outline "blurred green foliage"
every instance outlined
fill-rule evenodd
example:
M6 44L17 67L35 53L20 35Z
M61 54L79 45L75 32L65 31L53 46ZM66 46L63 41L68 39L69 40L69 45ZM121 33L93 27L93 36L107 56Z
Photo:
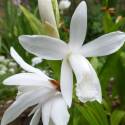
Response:
M94 58L89 59L92 64L97 72L98 76L99 76L103 94L103 101L102 106L96 102L82 104L76 99L74 99L72 108L70 110L71 116L70 120L69 125L84 125L82 124L89 125L125 125L125 67L125 46L116 53L106 57ZM48 34L53 30L53 26L52 28L46 30L47 26L45 28L42 24L39 17L37 3L36 1L31 0L28 5L23 5L17 6L12 4L11 0L5 0L3 9L4 7L5 16L0 19L1 30L0 35L0 55L4 55L6 58L10 58L9 54L9 50L10 46L14 46L15 48L28 63L32 63L30 61L33 56L24 51L22 47L19 44L18 40L18 36L22 34L45 34L48 30ZM86 41L87 42L103 34L118 30L125 31L124 26L125 28L125 20L124 13L122 16L122 10L116 6L119 0L88 0L88 31ZM61 62L57 61L48 61L44 60L42 64L37 65L38 67L47 71L54 78L60 80L60 70ZM60 16L60 22L58 17L60 36L62 40L68 41L69 33L69 26L71 17L69 13L67 12ZM5 87L2 83L3 79L12 74L7 74L0 77L0 100L5 100L9 98L14 97L16 89L12 87ZM77 4L74 2L75 4L71 10L74 10ZM18 67L17 72L21 71Z

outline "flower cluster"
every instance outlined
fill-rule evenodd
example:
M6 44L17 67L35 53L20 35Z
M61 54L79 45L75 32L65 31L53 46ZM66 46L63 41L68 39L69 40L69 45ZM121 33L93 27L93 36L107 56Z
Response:
M68 108L70 108L72 104L73 84L73 73L75 74L76 80L76 94L79 100L84 103L88 101L98 101L100 104L102 101L102 96L100 84L98 77L94 69L90 63L86 58L88 57L103 56L109 55L115 52L123 46L125 39L125 33L118 31L106 34L90 42L83 44L86 36L87 24L87 5L83 0L78 6L75 11L72 17L70 25L70 34L69 43L64 42L58 38L55 38L43 35L23 35L19 37L20 43L24 49L38 57L48 60L61 60L62 62L61 71L60 82L50 78L41 71L40 70L29 65L25 62L23 60L16 52L12 47L11 50L11 55L22 68L28 72L24 73L20 73L10 77L4 81L4 84L9 85L14 85L18 86L18 94L15 102L8 108L3 117L1 125L5 125L9 123L15 119L27 108L36 105L31 114L34 114L31 121L31 125L37 125L41 115L42 119L44 125L54 124L55 125L67 125L69 120ZM52 16L51 24L55 25L55 20ZM51 17L46 16L48 22Z

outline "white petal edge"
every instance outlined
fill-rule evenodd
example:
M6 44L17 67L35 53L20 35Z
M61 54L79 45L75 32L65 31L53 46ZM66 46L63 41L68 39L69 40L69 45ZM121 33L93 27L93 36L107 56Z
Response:
M40 101L42 102L46 101L49 97L53 95L53 91L50 91L50 89L45 89L42 91L41 92L39 88L37 92L35 91L31 91L24 94L18 97L16 101L6 110L3 116L1 123L1 125L6 125L14 120L24 111L28 108L40 102Z
M87 6L85 1L82 1L78 6L75 11L71 20L70 29L70 40L69 44L71 47L72 48L78 48L82 46L83 42L85 39L87 27Z
M40 120L40 115L41 117L40 113L40 109L37 109L33 116L31 120L30 125L38 125Z
M62 63L61 70L61 79L60 77L61 80L60 81L61 91L64 99L69 107L71 107L72 102L72 98L73 84L73 75L72 70L69 64L67 59L65 58Z
M37 107L36 105L28 115L29 117L35 113L39 108L40 110L40 105L37 105Z
M64 100L62 96L61 95L61 94L57 95L56 95L54 99L53 97L52 109L51 114L51 118L54 124L57 125L67 125L69 120L70 115L69 115L67 107L67 105Z
M96 39L91 42L87 43L88 44L83 45L82 50L82 55L85 57L89 57L100 56L104 56L109 55L115 52L120 49L123 45L125 40L125 33L119 31L115 32L109 33L100 37Z
M43 72L38 69L31 66L24 61L15 50L12 46L10 50L11 55L16 62L26 71L29 72L40 74L41 77L45 79L49 79L49 77L43 73Z
M27 35L23 35L19 37L20 44L22 45L24 49L33 54L44 59L55 60L60 60L64 58L68 51L68 45L64 42L61 40L54 38L46 36L40 35L32 35L34 36Z
M83 56L79 55L71 55L70 58L70 63L72 67L75 74L77 80L76 89L76 94L81 102L93 101L97 100L100 104L102 100L101 88L99 80L96 73L91 65Z
M20 74L16 74L12 76L11 76L3 81L4 84L6 85L10 85L25 86L39 86L40 87L41 86L51 88L55 89L53 88L55 88L52 84L52 83L48 81L50 80L46 80L39 76L39 75L32 73L18 73Z

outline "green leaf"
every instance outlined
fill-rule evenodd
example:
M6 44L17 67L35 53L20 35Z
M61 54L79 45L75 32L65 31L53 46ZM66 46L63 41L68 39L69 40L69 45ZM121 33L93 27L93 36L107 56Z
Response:
M50 66L53 71L54 75L53 73L53 78L57 80L60 80L60 74L61 70L60 72L61 68L61 61L47 61L48 65Z
M114 26L114 30L119 30L119 28L124 26L125 24L125 18L121 18L123 19L119 20L119 22L115 23Z
M45 22L41 23L41 21L35 17L36 16L32 14L32 13L22 6L20 6L20 8L27 19L34 33L36 34L49 35L47 36L57 37L58 35L55 28L50 24L48 23L50 22Z
M113 112L111 116L111 125L120 125L120 124L122 120L125 116L125 112L120 110L117 110Z
M24 7L20 5L20 8L25 16L29 22L31 27L34 32L34 33L41 34L45 34L44 28L40 21L30 12L25 8Z
M80 111L83 116L87 121L90 125L108 125L107 116L106 118L106 113L105 113L103 108L102 105L101 105L96 102L87 102L89 103L85 103L83 106L76 104L77 109Z
M68 125L84 125L82 124L86 125L89 125L85 118L81 115L81 111L80 113L79 111L74 104L73 104L71 108L70 109L70 120Z
M103 125L108 125L107 115L105 111L104 110L103 106L97 102L93 102L89 104L89 105L93 111L93 112L97 117L100 122L100 125L102 124Z
M108 56L106 62L102 68L99 74L99 76L101 84L103 95L106 98L104 99L108 99L110 97L108 96L107 95L107 91L106 91L110 83L110 81L113 77L114 80L112 86L113 90L112 88L112 95L114 96L119 95L121 100L120 99L121 103L124 103L125 102L124 91L125 84L124 83L125 79L124 74L124 69L121 63L120 55L121 51L118 52L112 55Z
M60 18L59 9L57 0L52 0L52 3L54 12L57 25L59 28Z
M113 27L114 25L111 17L109 13L105 13L103 19L103 28L105 33L108 33L113 31Z

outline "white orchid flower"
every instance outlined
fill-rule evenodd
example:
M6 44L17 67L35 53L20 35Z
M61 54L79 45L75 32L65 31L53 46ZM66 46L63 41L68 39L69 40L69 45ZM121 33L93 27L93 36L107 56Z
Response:
M69 120L69 114L67 108L67 106L61 94L58 89L59 89L59 87L56 81L52 79L47 76L41 71L29 65L25 62L23 60L16 52L12 47L11 49L11 54L12 56L16 61L27 73L20 73L12 76L6 79L4 82L5 85L14 85L18 86L18 93L17 97L15 101L5 112L2 119L1 124L2 125L6 125L14 120L22 113L28 108L32 106L36 106L35 107L31 112L30 115L34 114L32 119L30 123L30 125L36 125L39 123L40 117L41 115L42 117L43 125L51 125L49 124L56 125L67 125L67 124Z
M79 5L75 11L73 16L71 20L70 29L70 39L68 44L65 42L61 40L54 38L46 36L41 35L28 36L30 35L23 35L19 37L19 40L22 46L29 52L45 59L52 60L63 60L61 70L61 91L64 98L66 102L69 106L71 106L72 98L72 91L73 85L72 70L73 68L74 74L75 72L77 82L76 87L76 95L78 96L79 100L83 102L96 100L99 102L103 101L102 100L101 89L100 85L99 80L95 71L92 66L89 62L85 57L88 57L103 56L111 54L115 52L124 44L125 38L125 33L119 31L110 33L102 36L84 45L83 44L84 38L85 40L87 25L87 8L86 4L83 0Z
M61 0L59 3L59 9L63 11L69 8L71 4L71 1L67 0Z

